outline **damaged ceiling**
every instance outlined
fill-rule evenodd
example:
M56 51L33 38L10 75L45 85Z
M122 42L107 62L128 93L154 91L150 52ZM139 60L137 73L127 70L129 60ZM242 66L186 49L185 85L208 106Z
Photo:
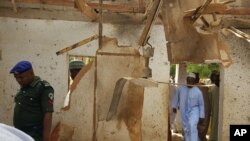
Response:
M225 66L229 66L232 62L229 51L229 46L222 40L220 40L219 36L226 36L233 35L250 42L250 36L242 31L242 29L250 29L250 2L243 0L239 1L231 0L226 1L218 0L2 0L0 3L0 16L9 17L43 19L82 21L99 22L99 25L108 22L113 23L132 24L136 23L145 24L144 30L138 38L138 46L145 46L146 42L148 39L152 25L157 23L165 25L164 26L166 37L168 53L168 58L171 63L176 63L191 62L195 63L214 62L220 62Z
M0 3L0 16L7 17L27 18L42 19L62 20L81 21L97 21L97 16L100 12L100 0L2 0ZM104 22L120 23L141 22L145 20L145 13L147 8L145 7L149 6L152 0L102 0L102 7Z

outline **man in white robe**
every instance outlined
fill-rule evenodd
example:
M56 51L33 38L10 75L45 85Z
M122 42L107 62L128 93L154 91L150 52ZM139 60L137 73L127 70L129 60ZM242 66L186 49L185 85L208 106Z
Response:
M195 83L195 75L194 73L190 73L187 77L187 86L181 86L177 88L177 91L175 96L172 102L172 108L174 113L176 113L178 108L179 109L181 113L182 125L184 137L184 141L199 141L198 134L197 126L198 122L202 122L205 116L204 113L204 102L202 93L198 87L197 86L193 86Z
M11 126L1 123L0 124L0 141L34 141L34 139L32 137L20 130Z

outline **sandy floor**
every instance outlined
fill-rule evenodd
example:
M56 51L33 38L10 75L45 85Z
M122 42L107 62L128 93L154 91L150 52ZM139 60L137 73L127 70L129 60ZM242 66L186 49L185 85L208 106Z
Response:
M183 137L181 133L173 133L172 131L172 141L183 141ZM205 137L208 139L209 139L209 136Z
M183 139L182 134L180 133L172 133L172 141L182 141Z

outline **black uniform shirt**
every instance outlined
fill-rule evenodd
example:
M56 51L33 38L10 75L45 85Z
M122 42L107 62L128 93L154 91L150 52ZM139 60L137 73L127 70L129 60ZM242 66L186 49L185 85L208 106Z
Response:
M43 80L42 80L37 76L36 76L33 82L29 85L25 87L22 87L16 95L15 100L14 117L13 121L16 128L25 128L31 126L36 126L43 125L43 121L44 113L49 112L53 112L53 111L54 89L50 85L49 83Z

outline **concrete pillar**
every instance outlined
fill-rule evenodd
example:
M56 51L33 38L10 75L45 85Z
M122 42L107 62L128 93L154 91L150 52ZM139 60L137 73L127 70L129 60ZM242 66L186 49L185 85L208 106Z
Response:
M184 64L177 64L176 67L175 82L178 83L186 83L186 73L187 75L186 71L186 67L187 65L183 63ZM180 112L177 112L176 119L176 127L178 131L181 131L182 129L181 121L181 117Z
M175 82L182 83L186 83L186 76L187 72L186 71L186 66L188 65L184 64L179 64L177 65L176 66L176 75L177 81Z
M250 72L249 74L250 66L249 62L250 58L250 47L248 42L235 36L229 36L223 39L230 45L230 52L233 62L233 64L227 68L222 68L221 71L220 101L219 114L219 123L218 127L219 131L219 136L218 141L228 141L230 137L230 125L235 124L250 124L250 112L249 105L250 97L249 93L250 79ZM241 30L249 35L250 30Z

